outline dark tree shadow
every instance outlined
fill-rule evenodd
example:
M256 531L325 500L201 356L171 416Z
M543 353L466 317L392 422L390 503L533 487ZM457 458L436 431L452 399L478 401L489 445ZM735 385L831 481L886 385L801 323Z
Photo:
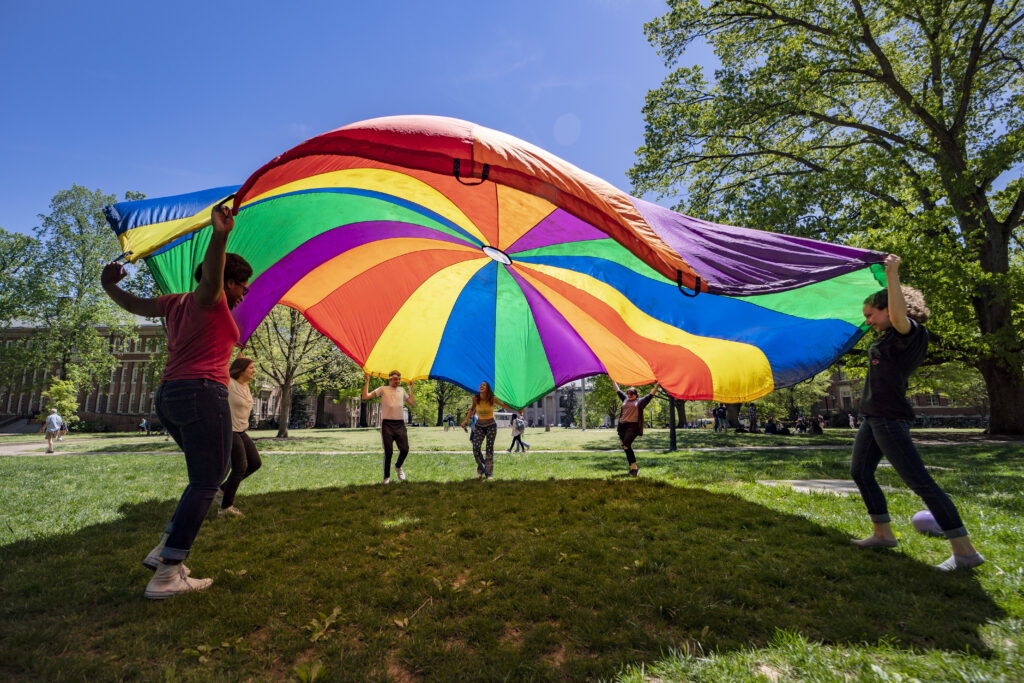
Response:
M207 520L189 563L196 575L216 578L211 590L154 604L141 596L150 574L139 565L173 510L173 500L123 506L122 518L63 536L15 543L0 550L0 677L32 676L47 679L287 679L302 662L322 662L328 680L442 679L449 680L609 678L626 664L655 661L674 649L734 650L769 643L780 628L825 643L887 642L903 648L985 652L978 628L1003 614L971 574L944 574L899 553L859 551L838 531L734 497L646 480L603 479L405 484L290 491L241 498L245 519Z

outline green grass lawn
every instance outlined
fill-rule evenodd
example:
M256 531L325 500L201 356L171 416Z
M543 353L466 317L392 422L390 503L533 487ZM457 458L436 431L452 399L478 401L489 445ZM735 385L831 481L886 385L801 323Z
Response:
M824 439L680 432L681 451L640 453L641 478L628 478L612 431L528 431L529 455L496 454L496 482L477 482L471 455L452 452L469 448L464 433L411 429L413 453L407 463L408 483L380 486L380 458L373 430L295 431L290 441L261 438L265 466L242 485L236 504L247 514L241 519L208 518L188 563L194 573L217 581L209 591L152 603L141 596L150 574L139 564L169 518L186 479L181 454L162 451L162 439L121 435L72 436L66 456L0 458L0 679L81 680L698 680L979 680L1024 680L1024 583L1019 536L1024 524L1024 458L1019 445L959 444L923 448L936 478L954 498L988 563L975 574L943 574L930 567L948 556L948 543L914 534L908 518L923 506L889 470L880 470L881 483L898 488L889 502L902 542L898 551L864 552L846 540L870 529L859 498L804 494L758 484L758 479L845 478L849 451L815 447L851 442L847 432ZM664 448L668 437L656 429L638 441L639 448ZM754 445L799 445L797 450L753 450ZM699 451L717 444L738 450Z

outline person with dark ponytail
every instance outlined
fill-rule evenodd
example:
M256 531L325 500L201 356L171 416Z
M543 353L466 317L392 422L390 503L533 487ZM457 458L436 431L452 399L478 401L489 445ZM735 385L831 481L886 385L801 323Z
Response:
M218 517L223 517L227 515L244 516L233 504L237 490L241 482L260 468L262 463L258 450L247 432L250 415L254 401L248 385L255 372L255 364L251 359L239 356L232 363L229 369L231 380L228 385L228 401L230 406L233 437L231 452L231 468L229 476L221 485L214 499L214 503L219 503Z
M884 259L888 287L865 299L862 310L866 323L881 335L869 348L869 365L859 409L863 419L856 436L851 464L851 474L861 493L874 527L872 536L851 542L862 548L893 548L899 543L892 531L885 496L874 475L882 457L886 458L903 480L925 503L952 546L952 556L936 567L946 571L976 567L986 561L972 544L956 507L927 471L911 439L909 427L915 413L906 397L909 376L923 362L929 341L929 333L923 324L930 314L922 294L914 288L902 286L899 277L900 257L890 254Z

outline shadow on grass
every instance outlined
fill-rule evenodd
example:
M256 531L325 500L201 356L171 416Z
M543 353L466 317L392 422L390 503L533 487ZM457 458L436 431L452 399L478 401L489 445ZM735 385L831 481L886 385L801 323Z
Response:
M279 492L239 499L245 519L207 520L189 564L197 576L214 576L213 589L155 604L141 597L149 574L139 564L174 507L170 500L123 507L123 518L64 536L0 547L0 677L36 676L45 679L286 679L296 666L321 661L328 680L442 679L446 680L579 679L611 676L626 664L655 661L674 649L732 650L766 644L779 628L829 643L887 642L904 648L985 651L977 628L1002 613L970 574L943 574L898 553L858 551L840 532L733 497L646 480L617 479L432 483Z

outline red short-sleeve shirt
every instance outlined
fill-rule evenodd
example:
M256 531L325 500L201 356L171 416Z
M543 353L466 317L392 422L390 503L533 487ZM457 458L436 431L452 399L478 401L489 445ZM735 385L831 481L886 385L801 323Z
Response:
M232 351L239 338L239 331L227 305L227 297L222 294L218 302L206 307L197 304L193 293L164 295L157 298L157 305L160 315L166 318L168 341L168 360L162 377L164 381L187 379L209 379L227 385L229 380L228 368Z

